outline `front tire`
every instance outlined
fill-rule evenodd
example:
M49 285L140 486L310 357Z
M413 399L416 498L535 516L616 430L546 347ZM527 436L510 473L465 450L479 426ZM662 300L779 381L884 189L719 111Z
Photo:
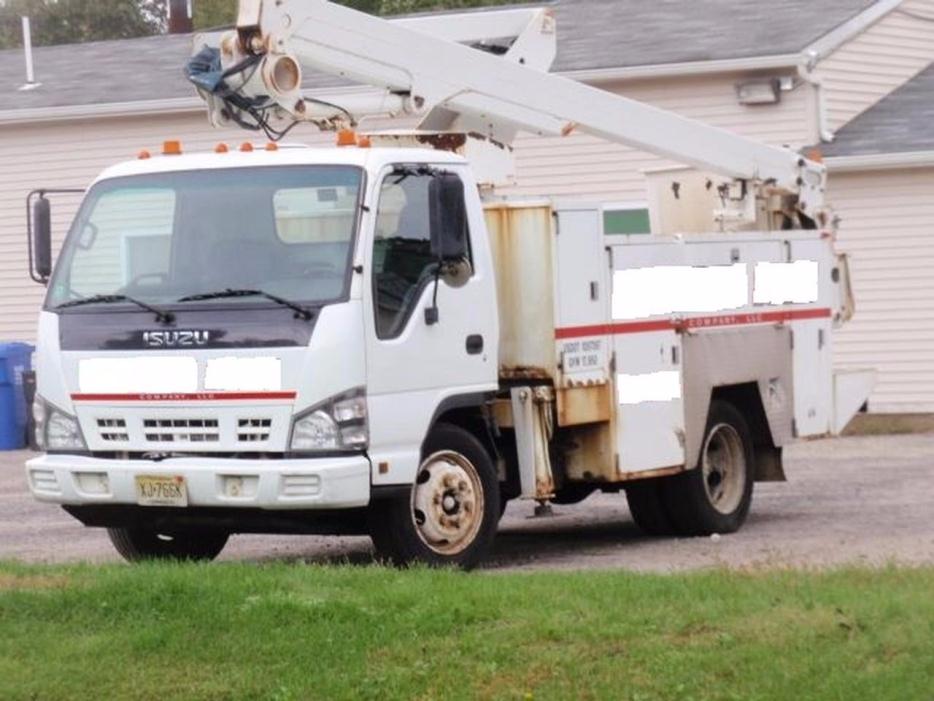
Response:
M498 477L494 464L481 442L469 432L454 425L440 424L434 428L425 443L424 456L409 495L385 500L374 505L370 517L370 531L378 556L401 566L420 563L435 567L450 566L466 569L473 568L488 555L492 547L501 511L501 504Z
M134 562L149 560L187 560L210 561L218 556L226 544L230 534L219 532L204 532L184 531L168 534L164 534L151 529L136 527L128 528L107 528L108 535L117 552L127 561Z
M696 468L672 478L663 491L667 512L679 535L694 536L736 532L746 520L751 504L754 480L754 454L750 430L742 414L731 403L716 400L711 403L707 426L698 464Z

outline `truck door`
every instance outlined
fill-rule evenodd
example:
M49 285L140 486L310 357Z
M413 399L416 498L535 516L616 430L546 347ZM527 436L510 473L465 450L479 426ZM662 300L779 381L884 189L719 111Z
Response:
M413 481L420 459L421 446L437 409L467 402L496 387L498 331L494 284L485 239L479 234L485 231L476 193L466 189L471 266L464 266L460 279L436 281L436 262L430 250L429 186L433 176L425 170L398 167L386 169L376 187L375 213L365 295L367 382L371 458L374 484L405 484ZM437 306L437 321L425 315L426 309Z

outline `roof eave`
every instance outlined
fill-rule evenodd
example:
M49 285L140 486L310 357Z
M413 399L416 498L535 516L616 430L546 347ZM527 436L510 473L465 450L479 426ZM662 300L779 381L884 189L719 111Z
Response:
M106 117L121 117L160 114L185 113L204 109L204 102L196 96L191 97L98 104L54 106L0 111L0 124L43 123L47 122L68 121Z
M560 75L589 83L599 83L626 80L743 72L784 68L795 68L804 60L804 56L799 53L764 56L659 64L611 68L591 69L564 72Z
M907 152L863 155L833 156L825 157L824 162L829 171L837 173L915 168L934 167L934 150L924 150Z

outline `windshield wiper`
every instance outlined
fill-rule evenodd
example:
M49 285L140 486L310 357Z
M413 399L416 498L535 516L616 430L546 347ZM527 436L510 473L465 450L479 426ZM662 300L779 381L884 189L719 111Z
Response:
M295 318L300 318L306 321L310 321L313 317L313 313L308 309L296 303L261 290L249 289L229 289L213 292L190 295L179 298L177 302L184 302L231 298L257 296L263 297L278 304L292 309L295 313Z
M157 322L167 323L171 323L176 319L174 314L131 297L120 294L99 294L88 297L64 302L55 306L54 309L59 309L94 304L110 304L124 302L128 302L155 314Z

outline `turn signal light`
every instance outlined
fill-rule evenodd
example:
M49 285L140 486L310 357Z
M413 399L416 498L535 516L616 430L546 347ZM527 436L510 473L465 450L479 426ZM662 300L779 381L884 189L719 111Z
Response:
M163 143L163 155L182 155L182 149L180 141L176 140L168 140Z

